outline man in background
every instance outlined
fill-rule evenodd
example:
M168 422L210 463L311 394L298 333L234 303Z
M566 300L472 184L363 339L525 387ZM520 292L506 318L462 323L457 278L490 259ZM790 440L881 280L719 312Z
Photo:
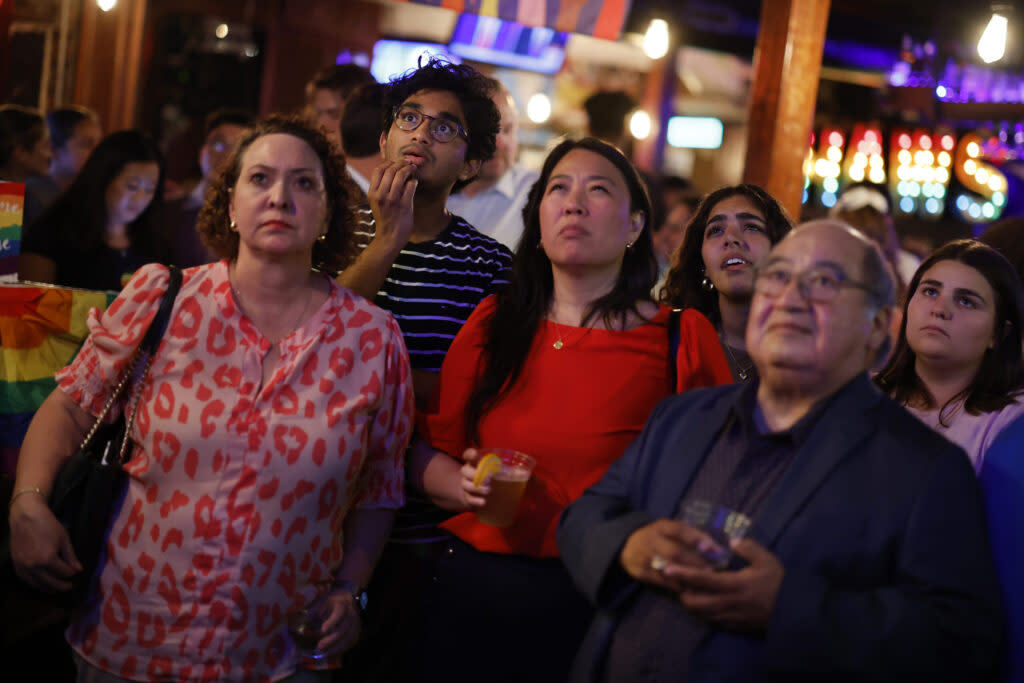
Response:
M518 149L518 113L512 96L502 83L495 79L490 79L494 93L492 98L499 111L501 120L494 156L483 163L479 172L474 180L449 198L447 206L451 212L462 217L479 231L501 242L512 250L516 250L523 228L522 211L531 187L538 177L538 173L517 163Z
M384 161L379 142L383 130L385 115L385 97L387 86L375 82L357 87L347 98L340 123L341 146L346 158L346 168L351 178L365 195L368 191L374 169Z
M179 199L165 202L163 224L167 241L171 248L173 263L182 269L211 262L217 258L202 244L195 227L198 214L203 204L206 191L241 137L255 122L255 117L247 111L229 108L222 108L212 112L206 117L204 125L205 135L198 159L202 177L191 193Z
M310 120L315 121L324 131L332 142L341 148L340 126L346 98L359 86L376 82L371 73L365 68L350 63L330 66L318 72L306 85L306 114Z

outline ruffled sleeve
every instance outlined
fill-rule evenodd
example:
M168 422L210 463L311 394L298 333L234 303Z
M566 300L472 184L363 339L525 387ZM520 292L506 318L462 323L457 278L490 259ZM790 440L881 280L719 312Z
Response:
M88 337L72 362L56 374L57 385L76 403L91 414L98 415L120 377L127 367L158 309L161 299L169 284L169 272L166 266L151 264L142 268L134 275L111 305L103 312L92 308L87 317Z

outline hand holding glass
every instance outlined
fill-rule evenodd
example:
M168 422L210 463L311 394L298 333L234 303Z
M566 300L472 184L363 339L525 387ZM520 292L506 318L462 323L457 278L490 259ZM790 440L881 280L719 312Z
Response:
M306 606L300 610L291 614L288 619L288 625L289 631L295 643L298 656L319 660L328 655L317 647L319 642L324 636L323 629L325 622L331 613L331 607L326 593L319 596Z
M477 510L478 519L481 523L501 528L509 527L514 523L520 502L536 463L532 457L510 449L496 448L480 449L481 458L491 454L497 455L501 460L502 466L500 471L491 476L489 481L490 491L483 506Z
M716 505L706 500L698 499L685 503L683 513L683 521L711 537L716 545L706 549L698 547L698 552L716 569L723 569L727 567L733 555L730 546L730 542L744 537L751 523L750 518L740 512L721 506Z

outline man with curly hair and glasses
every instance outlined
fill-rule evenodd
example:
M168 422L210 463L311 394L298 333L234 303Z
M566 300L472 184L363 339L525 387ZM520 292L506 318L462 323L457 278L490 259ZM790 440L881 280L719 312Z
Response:
M381 162L372 172L366 194L373 222L362 222L356 235L362 246L361 254L337 278L341 284L370 299L393 315L403 334L410 356L417 407L424 408L431 395L443 360L454 337L479 302L507 282L511 258L509 249L445 208L450 194L475 178L482 164L494 155L500 118L492 97L492 81L472 68L433 58L388 84L384 98L385 125L379 139ZM371 585L361 646L345 656L346 675L357 681L401 680L394 667L401 665L403 646L411 642L423 628L409 617L408 603L421 598L421 585L430 580L434 558L445 549L448 535L436 526L449 515L407 489L407 505L400 511Z

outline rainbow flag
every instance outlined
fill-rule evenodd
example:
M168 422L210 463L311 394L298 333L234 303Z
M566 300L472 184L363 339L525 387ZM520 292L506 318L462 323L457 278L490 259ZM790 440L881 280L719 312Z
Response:
M87 336L86 315L93 306L104 310L115 298L116 294L50 286L1 283L0 288L0 469L12 473L19 448L33 414L56 385L54 374L70 362Z
M0 181L0 281L17 281L18 261L20 251L24 206L25 185L21 183Z
M621 33L631 5L631 0L397 0L403 2L411 2L502 19L530 26L545 26L559 31L579 33L609 40L617 40Z

